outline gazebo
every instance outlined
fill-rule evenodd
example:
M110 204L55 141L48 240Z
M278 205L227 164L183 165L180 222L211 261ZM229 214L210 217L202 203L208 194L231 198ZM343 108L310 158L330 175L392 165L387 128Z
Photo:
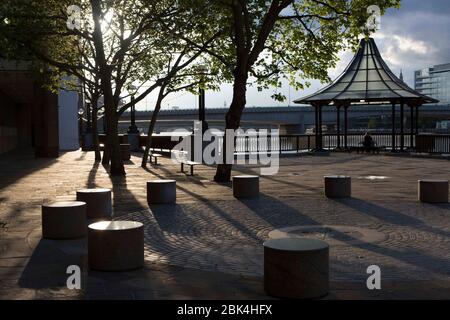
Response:
M360 41L359 49L343 73L329 85L313 94L293 101L298 104L309 104L315 108L315 130L316 150L322 150L322 106L336 106L337 112L337 149L341 147L340 109L344 109L344 146L347 150L348 119L347 112L349 107L356 105L392 105L392 151L396 151L396 141L395 137L396 131L395 119L396 113L395 106L400 104L400 150L404 151L404 128L403 124L404 114L404 105L410 107L411 116L410 147L414 149L413 136L418 134L418 122L419 106L428 103L435 103L439 101L418 92L408 86L392 72L382 58L373 38L365 38Z

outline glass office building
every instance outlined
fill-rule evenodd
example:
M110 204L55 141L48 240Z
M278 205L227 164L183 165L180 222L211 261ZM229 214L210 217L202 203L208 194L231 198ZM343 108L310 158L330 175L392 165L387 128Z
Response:
M437 65L427 68L421 70L415 71L415 90L423 94L434 98L440 101L439 104L442 105L450 105L450 63Z

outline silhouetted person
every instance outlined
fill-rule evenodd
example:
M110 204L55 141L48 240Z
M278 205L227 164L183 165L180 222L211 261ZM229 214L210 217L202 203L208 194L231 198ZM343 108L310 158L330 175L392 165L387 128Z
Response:
M366 132L363 138L363 142L362 143L364 147L367 151L374 147L375 144L373 139L371 135L367 132Z

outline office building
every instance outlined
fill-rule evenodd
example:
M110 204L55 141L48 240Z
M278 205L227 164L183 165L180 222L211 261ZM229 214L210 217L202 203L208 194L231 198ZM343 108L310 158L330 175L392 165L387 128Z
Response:
M438 100L440 105L450 105L450 63L444 64L436 65L420 70L415 71L414 77L415 83L415 90L423 94L434 98Z

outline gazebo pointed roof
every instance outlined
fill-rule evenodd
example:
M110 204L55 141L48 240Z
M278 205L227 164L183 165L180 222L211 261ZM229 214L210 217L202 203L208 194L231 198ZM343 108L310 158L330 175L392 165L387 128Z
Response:
M339 104L353 105L357 104L384 103L401 103L401 102L418 105L426 103L436 103L440 101L424 95L409 87L392 72L382 58L373 38L365 38L360 41L359 49L347 67L341 75L329 85L313 94L296 100L293 102L301 104L305 103L318 105Z

